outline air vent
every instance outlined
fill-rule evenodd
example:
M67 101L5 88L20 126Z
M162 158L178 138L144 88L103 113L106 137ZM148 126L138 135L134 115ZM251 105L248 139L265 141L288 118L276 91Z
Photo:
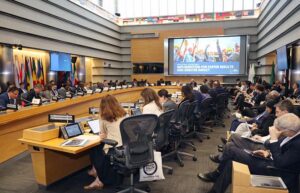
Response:
M143 33L141 34L131 34L131 39L137 39L152 38L159 38L159 33Z

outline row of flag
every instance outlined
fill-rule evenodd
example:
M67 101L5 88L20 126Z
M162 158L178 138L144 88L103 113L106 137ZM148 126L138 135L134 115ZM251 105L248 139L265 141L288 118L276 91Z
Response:
M16 86L20 87L20 83L24 83L24 88L28 90L34 87L34 85L39 84L45 85L45 73L43 64L43 60L42 58L26 56L14 55L14 64L15 74L14 72L15 78L15 82Z

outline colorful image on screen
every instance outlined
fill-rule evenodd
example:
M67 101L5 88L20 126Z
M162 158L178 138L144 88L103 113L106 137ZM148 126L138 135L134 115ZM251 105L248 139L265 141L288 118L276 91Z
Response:
M191 38L187 38L173 39L172 52L173 50L172 57L170 57L172 65L170 73L173 74L206 74L210 75L215 74L229 74L227 75L236 74L240 74L240 62L241 56L240 52L241 42L241 36L236 36L234 37L223 37Z

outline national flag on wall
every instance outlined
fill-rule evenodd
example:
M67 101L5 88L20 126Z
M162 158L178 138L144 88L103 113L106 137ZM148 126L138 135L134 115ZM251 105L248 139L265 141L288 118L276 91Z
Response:
M33 80L32 76L31 63L31 57L26 57L25 55L25 74L26 74L24 79L26 79L27 90L31 90L29 89L33 88Z
M31 66L32 72L33 86L36 85L38 80L37 79L37 75L36 62L34 57L32 57L31 60Z
M43 86L44 84L44 76L43 67L42 60L40 57L37 61L37 79L38 83L42 84Z

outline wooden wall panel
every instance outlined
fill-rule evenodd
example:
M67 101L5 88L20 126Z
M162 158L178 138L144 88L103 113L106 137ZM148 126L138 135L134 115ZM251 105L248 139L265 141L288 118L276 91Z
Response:
M155 62L164 62L164 39L172 37L177 37L200 36L204 36L223 35L225 31L221 28L201 28L199 29L177 30L152 31L138 31L132 32L132 34L147 33L155 33L155 32L159 33L159 38L132 39L131 42L131 59L132 63Z

